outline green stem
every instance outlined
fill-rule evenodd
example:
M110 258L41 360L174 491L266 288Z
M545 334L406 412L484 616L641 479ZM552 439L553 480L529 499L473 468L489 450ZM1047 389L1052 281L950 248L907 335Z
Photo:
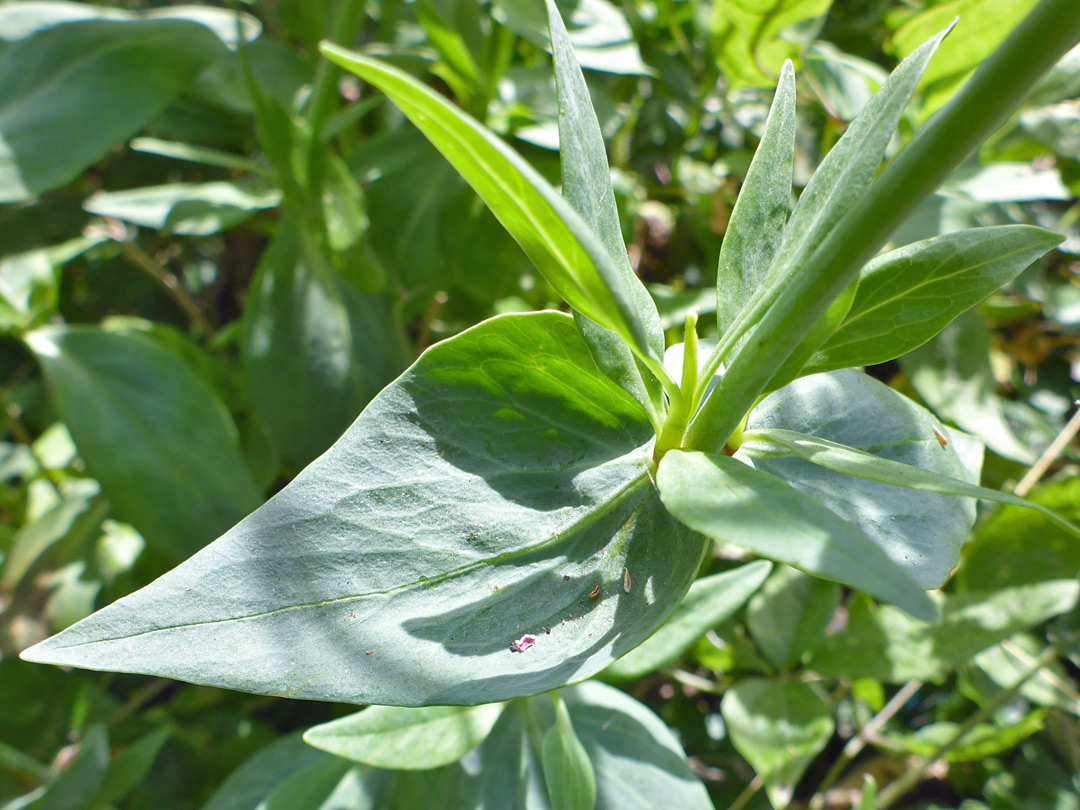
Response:
M698 338L696 330L699 315L695 310L687 314L684 335L684 350L681 382L679 388L680 396L677 402L673 402L658 438L655 454L658 460L669 450L679 446L696 404L695 391L697 386L698 366Z
M323 57L317 66L312 91L307 108L307 119L316 137L335 106L338 96L337 84L343 73L342 69ZM363 0L339 0L328 39L334 43L350 46L358 31L363 17Z
M876 810L886 810L921 781L932 764L961 744L966 736L977 726L991 718L1012 700L1023 686L1043 668L1057 659L1068 641L1057 641L1048 646L1019 680L1010 687L1004 690L967 720L947 742L940 746L933 756L924 758L917 767L911 768L880 792L877 799Z
M1007 120L1041 78L1080 38L1080 14L1076 14L1076 0L1043 0L986 61L947 106L936 114L883 173L856 207L841 220L770 305L761 297L746 313L749 337L730 349L730 359L719 346L714 361L716 366L726 360L728 369L723 382L705 404L689 429L685 445L709 451L722 447L736 425L804 336L810 331L822 313L854 280L862 266L884 245L893 232L983 140ZM775 335L785 335L784 341L770 340Z

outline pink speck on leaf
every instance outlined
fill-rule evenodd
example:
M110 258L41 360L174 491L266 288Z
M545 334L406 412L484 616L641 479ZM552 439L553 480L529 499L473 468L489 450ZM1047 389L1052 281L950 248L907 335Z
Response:
M525 634L518 640L511 642L510 647L511 652L523 652L536 644L536 637L531 634Z

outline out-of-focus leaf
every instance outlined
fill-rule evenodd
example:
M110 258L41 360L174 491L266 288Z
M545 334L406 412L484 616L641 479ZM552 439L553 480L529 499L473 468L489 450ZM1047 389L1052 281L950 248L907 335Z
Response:
M1080 587L1074 580L1051 580L1039 584L1020 586L985 593L975 592L939 597L942 617L936 625L918 621L889 606L875 607L860 599L850 609L848 626L844 631L828 637L813 655L810 665L824 677L873 678L892 683L940 678L984 649L1014 634L1069 610L1076 600Z
M559 697L552 697L555 716L554 724L545 732L541 747L541 758L548 795L553 810L595 810L597 795L596 775L588 754L576 733L565 703Z
M660 629L638 647L604 670L604 676L616 680L633 680L669 664L690 648L697 639L735 613L765 580L773 566L766 561L756 561L732 570L702 578L694 582L686 596Z
M141 783L153 765L162 747L172 733L168 727L161 727L150 732L135 742L109 763L101 786L93 800L94 805L114 805Z
M305 744L299 734L284 737L261 750L230 775L203 806L202 810L257 810L278 784L312 766L334 758Z
M68 766L46 785L44 793L34 806L34 810L81 810L103 785L110 755L108 735L104 726L95 725L90 727L79 744L78 751Z
M227 51L217 37L205 26L182 20L163 20L123 22L94 20L46 28L6 47L0 54L0 202L18 202L66 184L153 118L204 68ZM78 61L69 57L78 52Z
M262 191L227 182L214 182L199 184L178 183L114 192L98 192L84 201L84 208L90 213L114 218L168 234L205 236L223 231L240 224L258 211L276 207L281 201L281 192L274 190Z
M253 403L262 416L275 443L292 464L300 468L328 448L355 419L366 403L406 365L399 329L391 320L385 297L363 295L336 274L313 239L294 222L287 220L263 256L251 287L244 320L243 353L248 372Z
M725 693L721 709L732 743L763 780L772 805L779 810L789 805L796 784L811 761L824 747L832 735L834 727L828 706L810 686L798 681L781 682L755 678L749 678L739 682Z
M804 67L814 78L813 88L831 114L845 121L853 120L886 79L888 74L880 65L843 52L828 42L816 41L807 48Z
M305 742L324 751L364 764L396 770L425 770L451 764L481 743L487 737L506 705L496 703L467 707L452 706L415 708L372 706L356 714L314 727L304 734Z
M1017 746L1020 742L1044 728L1045 710L1037 710L1029 713L1019 721L1004 726L993 723L980 723L973 727L965 736L963 741L945 754L944 759L953 763L978 762L1008 751ZM906 734L888 733L883 735L890 747L904 752L926 757L936 756L940 748L950 741L960 728L960 723L940 721L924 726L915 732Z
M44 327L28 334L26 340L43 367L54 406L69 428L83 458L122 517L135 526L150 543L174 559L183 559L262 501L240 452L235 424L220 401L178 357L146 338L83 327Z
M1069 200L1075 196L1064 184L1059 170L1055 167L1036 167L1028 163L1006 162L997 162L984 165L970 165L954 173L938 192L943 195L960 197L984 204L1049 200Z
M1024 110L1021 114L1020 121L1022 128L1050 148L1058 156L1080 161L1080 101L1067 101L1058 104Z
M781 566L748 603L745 622L758 647L774 666L781 670L788 670L819 645L840 601L840 587L834 583L812 577L787 566Z
M1025 678L1044 649L1044 643L1037 641L1031 634L1019 633L1000 643L984 650L975 657L973 663L1001 689L1010 689ZM1019 687L1020 694L1036 705L1059 708L1080 716L1080 695L1074 682L1064 667L1055 662L1043 667Z

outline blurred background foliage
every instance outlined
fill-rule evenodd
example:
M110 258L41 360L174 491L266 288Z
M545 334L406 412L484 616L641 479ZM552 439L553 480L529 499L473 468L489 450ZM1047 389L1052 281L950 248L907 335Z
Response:
M255 0L241 4L91 3L10 0L0 3L0 409L0 808L296 808L380 808L387 775L308 748L292 733L347 713L350 707L272 699L139 677L53 669L20 662L17 652L153 579L230 527L329 446L367 402L427 346L496 314L556 307L559 300L450 166L375 92L320 60L315 45L324 37L384 58L425 79L511 142L540 171L557 182L557 112L542 3L514 0ZM938 750L965 721L980 721L908 797L916 807L1080 808L1080 658L1043 654L1058 632L1072 628L1080 548L1036 513L986 507L945 595L945 622L930 632L898 613L781 567L735 615L697 615L679 657L613 668L606 678L655 710L674 734L716 805L854 807L867 774L882 785ZM796 185L800 187L897 60L957 16L960 22L931 65L890 153L942 105L1036 2L1023 0L559 0L609 141L615 186L633 266L655 296L667 329L680 330L689 310L713 311L716 256L784 59L793 58L800 74ZM894 245L979 225L1028 222L1065 233L1065 243L921 349L870 372L988 445L983 484L1027 492L1073 521L1080 518L1076 446L1065 433L1080 385L1080 48L1048 75L1030 101L894 235ZM739 563L720 547L707 572L720 573Z

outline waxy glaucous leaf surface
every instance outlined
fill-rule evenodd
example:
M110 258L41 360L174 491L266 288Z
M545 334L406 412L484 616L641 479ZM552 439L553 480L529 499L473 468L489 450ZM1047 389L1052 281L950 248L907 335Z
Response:
M804 261L866 197L895 126L942 36L935 37L901 64L846 132L788 216L794 127L794 72L786 64L759 150L732 218L719 269L719 344L709 357L699 357L695 315L688 319L680 373L667 372L657 309L627 262L599 126L558 10L547 1L558 91L563 172L562 195L486 128L410 75L379 61L326 44L325 55L386 93L464 176L576 314L540 313L496 317L435 346L373 400L340 440L270 501L170 574L24 653L29 660L158 675L263 693L399 706L488 703L548 691L594 674L647 639L681 603L713 538L868 593L927 621L937 614L924 589L942 584L975 517L971 498L996 496L975 486L981 454L958 434L950 442L928 412L855 370L801 377L807 362L873 363L911 348L911 337L888 326L914 300L920 300L919 341L1054 245L1056 237L1029 227L919 244L867 268L868 293L860 298L856 282L807 276ZM760 567L734 598L678 614L680 624L738 608L766 575ZM581 757L565 723L561 736L544 744L542 758L565 770ZM949 276L965 279L965 295L951 303L938 293ZM688 640L679 636L656 652L656 661L678 654ZM585 778L567 802L591 793ZM508 709L488 740L516 715Z

